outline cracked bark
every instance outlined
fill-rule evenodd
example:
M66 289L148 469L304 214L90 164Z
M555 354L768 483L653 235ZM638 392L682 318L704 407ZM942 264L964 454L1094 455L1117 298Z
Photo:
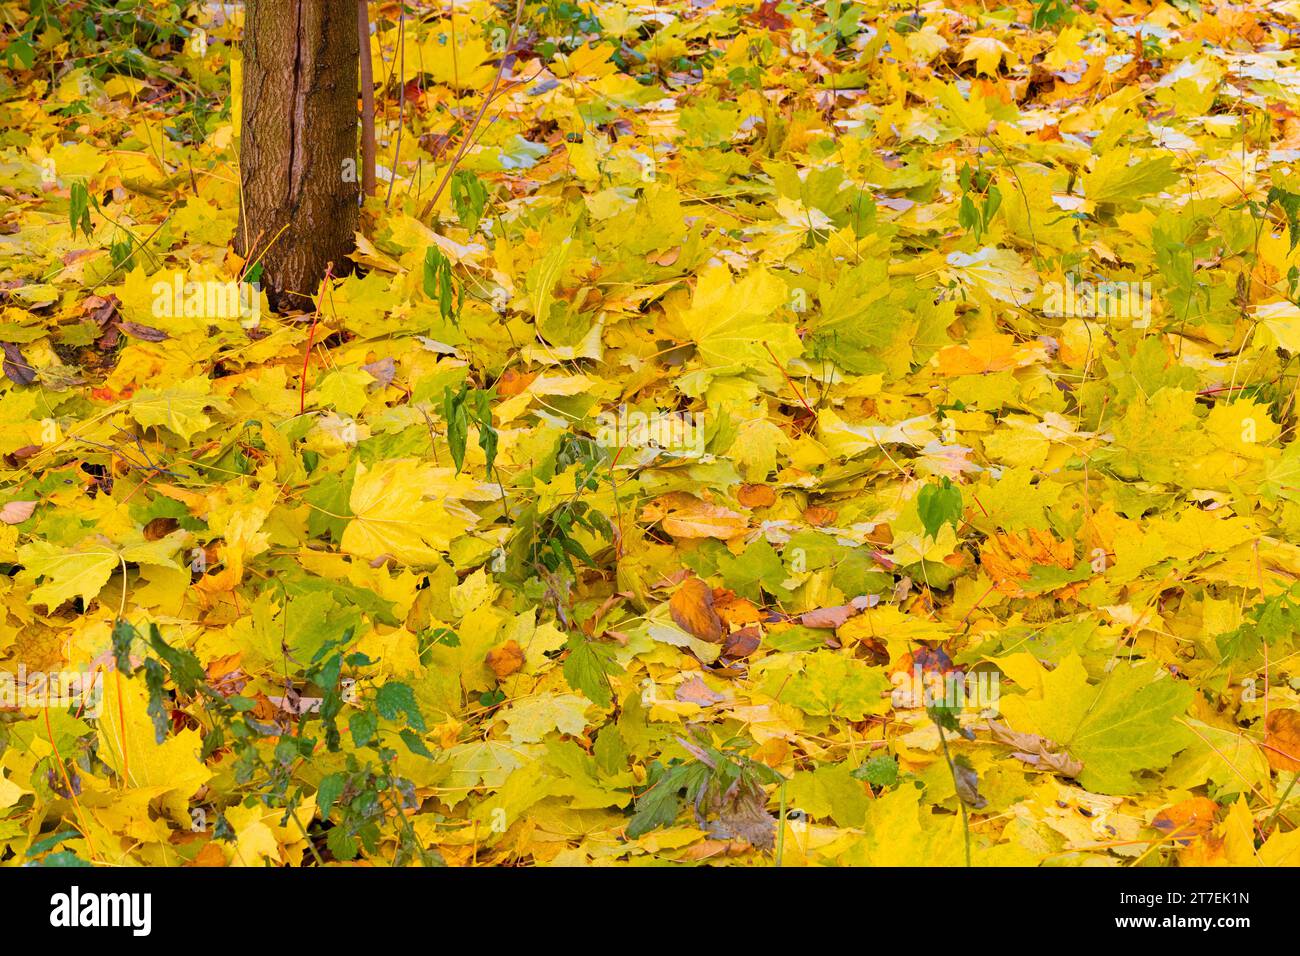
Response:
M350 0L249 0L246 9L241 163L242 202L238 246L242 255L263 264L262 283L273 309L312 308L311 300L331 261L334 275L347 272L358 220L357 147L358 38L356 9Z

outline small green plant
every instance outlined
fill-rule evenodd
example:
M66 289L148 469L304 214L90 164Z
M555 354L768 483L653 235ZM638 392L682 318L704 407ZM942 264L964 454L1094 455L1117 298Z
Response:
M862 19L867 12L866 8L856 3L843 0L829 0L825 7L827 19L815 28L816 45L827 55L833 55L847 47L862 30Z
M90 238L92 234L92 225L90 213L92 202L85 183L81 181L75 181L70 186L69 220L73 237L80 230L86 238Z
M532 545L531 564L553 574L563 568L571 575L576 573L572 558L587 566L596 567L596 563L574 535L581 529L607 539L612 535L612 527L607 517L582 498L584 494L598 490L600 483L597 472L604 464L605 452L592 440L582 436L566 435L561 441L556 460L556 474L562 473L570 468L575 469L573 497L562 502L544 514L536 516Z
M454 390L449 386L444 389L443 416L447 426L447 441L458 475L463 468L470 423L478 427L478 442L485 455L487 472L493 475L498 445L498 434L493 424L491 404L495 396L495 390L471 389L466 383L458 390Z
M962 820L965 846L965 863L968 868L972 865L971 839L968 812L968 806L973 809L981 809L987 805L987 799L980 794L978 788L979 783L977 771L964 755L952 756L949 749L946 731L951 731L967 739L973 738L973 733L961 727L959 719L960 708L944 705L927 707L927 714L938 730L942 752L953 780Z
M115 238L110 245L110 258L115 270L130 270L134 262L134 243L128 238Z
M169 733L173 711L200 709L204 728L201 757L205 759L227 749L233 756L233 775L246 807L260 805L285 811L281 826L292 820L300 829L318 863L324 863L314 837L300 823L297 812L309 795L309 786L294 776L304 761L312 758L321 742L328 753L342 753L346 745L338 723L346 704L351 710L346 727L351 746L346 750L346 770L327 775L316 787L316 801L327 848L335 859L352 860L362 852L377 853L383 825L393 818L399 823L397 864L417 859L426 865L439 865L440 859L421 846L404 811L417 805L413 784L395 772L397 753L387 744L394 734L411 753L432 758L421 736L427 729L410 686L390 680L376 687L364 673L378 664L365 654L349 650L354 634L350 628L321 646L303 672L300 699L315 690L320 702L302 709L292 727L265 724L251 715L257 702L243 695L222 693L209 684L198 658L191 651L169 645L153 623L143 636L128 622L119 621L113 632L113 649L118 670L127 676L142 672L149 693L148 712L153 721L156 739L161 743ZM218 839L234 839L219 809L215 834ZM138 668L131 665L132 650L141 646L145 654Z
M693 741L677 736L677 741L693 759L686 760L674 759L666 767L656 762L651 769L652 785L636 799L634 815L627 828L627 836L636 838L659 827L671 825L685 806L690 805L700 826L719 839L742 838L758 849L771 849L775 841L775 821L765 808L767 801L766 785L781 784L785 779L772 768L745 755L740 749L748 742L738 737L716 747L699 739Z
M977 242L981 241L989 229L994 216L1000 207L1002 199L1000 191L991 183L992 177L989 171L967 165L963 167L959 175L959 180L963 193L958 212L958 221L961 226L973 232Z
M461 225L471 233L476 232L486 206L488 195L486 188L476 174L467 170L458 170L453 176L451 182L451 200Z
M458 325L461 308L463 304L463 294L455 282L451 261L435 246L429 246L424 260L423 289L426 295L438 304L439 312L443 320Z
M1060 24L1069 24L1075 18L1075 13L1068 0L1036 0L1031 21L1031 27L1036 30Z
M1224 659L1249 659L1261 653L1265 645L1273 645L1300 631L1300 583L1289 589L1270 596L1245 609L1243 622L1236 628L1218 636L1216 640L1218 648Z
M395 773L397 752L384 743L379 731L381 718L400 727L398 735L409 751L424 757L433 757L419 736L426 728L410 687L402 682L387 682L379 688L370 707L355 710L348 723L354 751L347 753L347 769L322 778L316 795L322 822L336 821L327 834L327 846L335 859L353 860L363 848L369 854L378 852L379 841L390 813L399 823L399 844L395 866L417 859L426 866L442 863L432 854L428 853L419 841L404 811L421 806L412 782ZM361 761L357 753L367 753L368 759ZM341 749L336 742L331 750Z

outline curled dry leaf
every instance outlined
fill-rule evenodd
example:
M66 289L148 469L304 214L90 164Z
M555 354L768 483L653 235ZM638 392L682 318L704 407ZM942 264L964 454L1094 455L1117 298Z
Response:
M0 507L0 522L11 525L19 524L29 519L34 512L37 502L33 501L10 501Z
M673 492L652 501L642 509L641 519L650 522L659 521L664 531L675 538L715 538L725 540L742 535L748 529L748 520L745 516L721 506L710 504L692 495L680 492Z
M139 340L151 342L160 342L171 338L166 332L154 327L130 321L121 321L117 327L124 333Z
M853 599L849 604L816 609L805 613L799 619L801 624L807 627L837 629L853 617L868 608L876 606L880 599L874 595L863 595Z
M3 371L5 376L18 385L30 385L36 380L36 371L26 359L17 344L9 342L0 343L3 349Z
M147 541L155 541L164 538L179 528L179 522L173 517L157 517L150 520L143 528L143 535Z
M1064 751L1056 752L1057 744L1039 735L1018 732L996 721L989 721L988 729L994 740L1016 749L1012 756L1032 766L1048 770L1066 777L1076 777L1082 772L1084 765Z
M954 761L953 768L955 789L960 800L973 809L979 810L988 805L988 800L979 791L979 779L977 771L965 755L961 755Z
M733 660L744 658L754 653L761 644L761 633L757 626L751 625L734 631L727 635L724 642L723 657Z
M102 327L106 326L113 317L120 303L116 295L111 295L104 297L92 295L82 301L81 307L86 316Z
M290 688L284 696L267 696L266 700L280 710L297 717L308 713L318 713L323 703L323 698L316 696L305 696Z
M841 605L833 607L821 608L803 614L799 620L804 626L812 628L837 629L858 613L858 610L851 605Z

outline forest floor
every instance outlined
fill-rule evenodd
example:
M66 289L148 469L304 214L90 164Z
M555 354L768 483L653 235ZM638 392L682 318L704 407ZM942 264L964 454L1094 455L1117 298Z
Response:
M311 315L273 314L258 291L259 250L239 248L240 5L0 2L0 457L0 850L5 861L126 865L400 864L1163 865L1300 863L1300 647L1300 445L1295 442L1300 341L1300 4L795 2L528 3L513 41L509 6L372 3L380 188L364 205L352 275L328 284ZM428 216L421 214L463 146L463 158Z

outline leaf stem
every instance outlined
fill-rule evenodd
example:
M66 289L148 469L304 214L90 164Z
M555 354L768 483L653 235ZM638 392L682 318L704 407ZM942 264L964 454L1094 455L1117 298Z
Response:
M1300 771L1296 771L1285 791L1262 828L1262 832L1266 834L1270 830L1283 807L1300 777Z
M958 789L956 793L961 813L963 826L965 846L965 864L968 868L972 866L970 834L968 815L966 803ZM943 754L953 779L955 791L958 785L957 775L954 763L950 755L943 726L937 719L935 723L938 730Z
M777 843L775 864L778 868L782 866L786 823L787 795L787 786L788 780L783 779L780 788L779 825Z

